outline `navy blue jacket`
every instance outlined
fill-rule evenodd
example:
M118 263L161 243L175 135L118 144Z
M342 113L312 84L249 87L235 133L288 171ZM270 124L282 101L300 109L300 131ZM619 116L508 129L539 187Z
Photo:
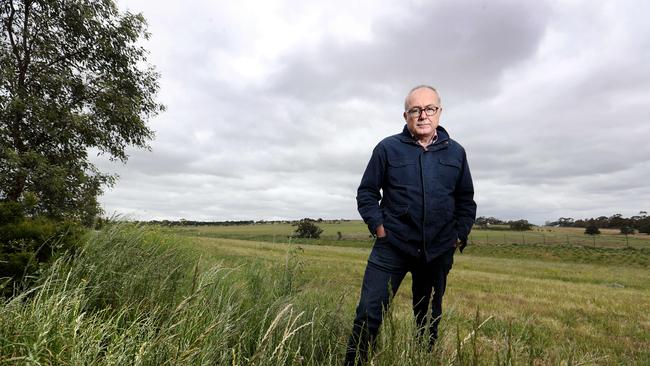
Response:
M473 199L474 189L465 151L461 145L450 138L445 129L438 125L437 132L438 140L425 151L412 137L406 125L402 133L385 138L375 148L361 181L357 194L358 210L373 236L381 223L385 227L388 242L410 255L419 257L423 251L428 261L455 246L456 239L467 240L476 215L476 204Z

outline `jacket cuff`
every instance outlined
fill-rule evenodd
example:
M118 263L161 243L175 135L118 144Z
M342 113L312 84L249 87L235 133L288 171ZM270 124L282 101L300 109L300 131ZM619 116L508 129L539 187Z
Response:
M370 220L367 225L368 229L370 233L373 237L376 236L376 231L377 227L378 227L384 223L380 220Z

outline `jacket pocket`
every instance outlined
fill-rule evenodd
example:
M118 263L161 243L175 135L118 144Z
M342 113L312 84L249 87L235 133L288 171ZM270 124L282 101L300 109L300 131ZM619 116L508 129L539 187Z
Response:
M446 188L453 190L459 177L462 166L461 162L454 159L444 158L440 158L438 166L438 174L440 181L441 185Z
M375 246L379 245L377 244L388 243L389 238L388 237L388 231L385 231L385 235L382 237L376 237L374 246L375 244Z
M420 231L414 225L408 211L409 207L408 205L394 205L384 208L384 226L391 242L404 242L409 240L411 236L418 233Z
M386 208L389 214L397 217L402 216L404 216L408 214L408 210L409 206L407 205L391 205Z
M390 185L416 185L420 179L417 167L418 167L416 160L395 159L395 160L388 160L388 177Z

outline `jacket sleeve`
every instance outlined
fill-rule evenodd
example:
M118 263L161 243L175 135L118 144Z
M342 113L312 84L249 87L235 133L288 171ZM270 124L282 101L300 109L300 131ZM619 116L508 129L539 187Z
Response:
M476 210L477 206L473 198L474 196L474 191L472 178L467 160L466 154L463 150L463 163L461 173L455 189L455 205L454 218L456 222L459 239L464 242L466 242L476 217Z
M380 143L374 149L372 155L364 173L357 191L357 204L359 213L367 225L370 232L373 236L376 235L376 228L383 223L383 218L379 204L382 197L380 192L382 185L386 163L386 153Z

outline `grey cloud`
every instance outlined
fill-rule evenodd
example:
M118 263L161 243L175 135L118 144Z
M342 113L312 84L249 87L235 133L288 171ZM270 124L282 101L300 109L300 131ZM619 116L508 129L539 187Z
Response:
M294 219L309 216L317 216L327 218L349 217L349 212L354 209L352 201L347 197L328 192L326 183L319 182L302 174L279 175L260 174L251 181L244 179L226 179L210 176L178 176L173 179L166 178L162 181L149 182L143 177L131 176L121 181L118 189L108 192L105 198L113 200L113 206L122 207L122 212L130 213L129 207L146 207L150 216L161 217L161 213L167 213L167 218L197 218L205 220L230 219L268 219L281 217ZM178 186L190 188L185 190L179 190Z
M517 2L493 2L477 5L473 2L447 1L428 3L413 7L407 15L396 19L379 19L374 24L374 37L372 42L342 43L327 39L313 52L297 52L286 57L284 70L273 78L269 91L285 93L309 100L330 99L344 99L352 95L360 95L376 98L394 97L395 88L400 96L411 86L425 82L435 82L445 95L460 99L484 97L497 91L499 76L503 70L523 60L536 50L537 45L544 32L544 18L549 13L544 5L524 5Z
M122 178L102 199L108 210L117 209L145 218L181 218L210 220L318 217L329 218L358 218L354 195L373 146L383 137L401 131L403 96L415 83L432 82L440 89L445 107L441 123L467 150L475 182L480 214L505 218L527 218L538 223L564 216L610 215L615 209L633 215L649 201L648 180L650 146L645 141L649 135L650 41L645 23L629 10L611 14L595 5L583 12L584 4L566 6L550 3L444 1L417 5L400 3L401 12L393 17L374 18L371 37L364 41L343 41L325 33L318 43L297 46L277 60L281 68L267 79L237 86L219 76L220 57L251 56L237 46L243 39L236 19L213 19L218 25L212 26L205 13L185 30L175 27L188 21L182 11L176 20L170 11L150 19L153 42L152 57L163 73L161 97L169 110L151 122L157 133L152 152L134 151L126 167L101 163L101 167L118 172ZM306 5L291 13L297 17L310 6Z

